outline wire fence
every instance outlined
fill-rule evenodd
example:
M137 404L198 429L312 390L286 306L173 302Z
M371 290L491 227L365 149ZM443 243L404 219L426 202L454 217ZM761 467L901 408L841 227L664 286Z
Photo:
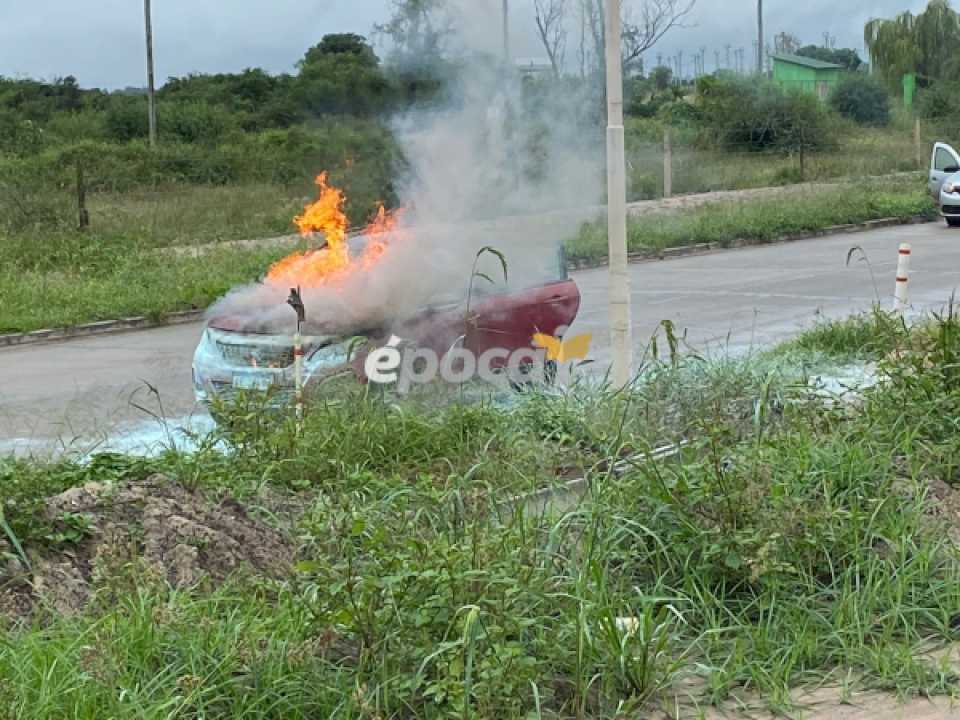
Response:
M656 199L681 194L736 190L810 182L878 176L926 170L934 142L944 140L935 129L918 123L912 130L896 129L866 130L828 148L804 147L802 142L789 149L758 149L750 143L727 144L723 149L708 149L674 138L668 130L660 143L638 138L627 145L628 196L633 201Z

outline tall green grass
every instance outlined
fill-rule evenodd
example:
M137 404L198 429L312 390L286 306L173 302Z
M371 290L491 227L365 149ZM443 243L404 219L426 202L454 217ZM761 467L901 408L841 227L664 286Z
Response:
M526 395L511 404L402 402L362 392L314 406L299 441L286 422L240 405L216 438L194 454L170 453L140 465L105 459L95 472L120 481L160 470L207 493L237 495L253 505L291 506L302 559L287 583L236 581L215 592L171 591L137 566L98 575L99 595L85 615L67 619L40 612L33 624L0 631L0 709L12 718L207 717L465 718L646 716L678 694L699 705L721 704L735 692L754 691L774 709L788 710L795 685L829 683L886 688L903 693L950 693L957 680L950 666L930 659L929 651L955 641L960 592L960 557L952 539L957 519L930 506L956 479L960 325L950 314L923 328L920 340L904 327L902 349L882 362L884 381L853 406L824 405L790 365L752 357L715 364L679 356L653 367L627 392L579 385L568 393ZM24 508L53 489L91 477L68 463L45 466L21 461L5 466ZM582 474L588 481L584 499L536 510L505 498ZM11 518L30 551L67 549L31 530L36 521L27 508ZM688 442L675 458L649 463L639 453L669 439Z
M802 189L786 191L782 198L718 203L670 214L657 214L632 217L628 219L628 244L630 251L652 250L711 242L727 247L736 241L761 244L790 234L817 231L835 225L857 223L883 218L935 217L935 208L919 177L899 180L876 181L871 184L846 184L824 189ZM569 258L592 261L606 257L607 249L606 231L601 222L584 224L577 236L566 243Z

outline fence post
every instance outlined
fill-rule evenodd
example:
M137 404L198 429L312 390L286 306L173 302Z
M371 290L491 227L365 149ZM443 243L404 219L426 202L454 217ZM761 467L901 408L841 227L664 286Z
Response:
M925 155L923 148L921 133L921 120L919 116L915 118L914 131L914 136L915 152L919 169L924 169L926 161Z
M79 230L86 230L89 226L89 213L86 206L86 187L84 174L83 163L79 156L75 159L76 167L76 188L79 226Z
M669 126L664 132L663 151L663 160L664 164L663 173L663 197L668 198L672 197L672 187L673 183L672 172L672 140Z

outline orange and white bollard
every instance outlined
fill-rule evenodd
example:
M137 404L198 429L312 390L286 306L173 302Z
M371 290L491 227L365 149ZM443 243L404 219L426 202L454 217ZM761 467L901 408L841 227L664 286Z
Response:
M894 312L901 313L908 307L908 286L911 254L912 250L911 245L907 243L904 243L899 246L899 250L895 291L894 298Z

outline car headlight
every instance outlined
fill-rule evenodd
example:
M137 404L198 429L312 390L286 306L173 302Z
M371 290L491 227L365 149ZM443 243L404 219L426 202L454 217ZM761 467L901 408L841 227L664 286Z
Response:
M960 192L960 183L951 181L949 181L944 184L943 189L945 193L950 194L955 194Z

